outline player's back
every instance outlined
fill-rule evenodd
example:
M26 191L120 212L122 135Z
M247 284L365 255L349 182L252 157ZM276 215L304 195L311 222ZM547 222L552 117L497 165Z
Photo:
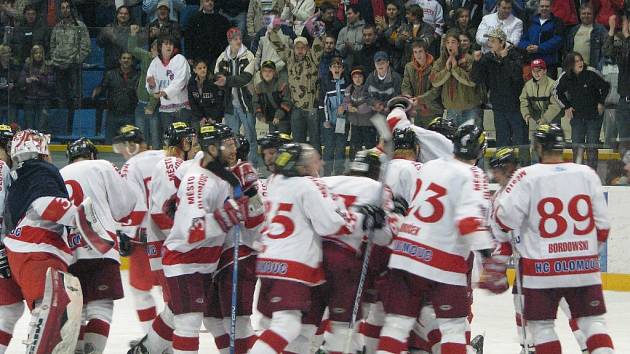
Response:
M386 185L391 189L393 195L396 196L403 197L407 202L410 205L415 195L418 191L418 179L419 173L422 167L422 164L418 162L402 159L394 159L389 162L384 180Z
M148 209L149 194L152 174L159 161L164 158L165 154L163 150L147 150L135 155L126 162L121 169L120 175L127 181L129 186L133 191L138 199L130 220L128 224L135 226L142 225L146 227L143 223Z

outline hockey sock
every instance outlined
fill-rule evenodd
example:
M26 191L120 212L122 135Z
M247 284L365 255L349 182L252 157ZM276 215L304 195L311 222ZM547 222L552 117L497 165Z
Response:
M427 341L427 346L426 351L439 353L440 343L442 338L438 322L436 318L435 311L432 305L423 306L418 320L414 325L414 331L418 331L421 337Z
M294 353L298 354L303 353L308 353L311 348L311 343L314 336L317 330L317 326L309 324L302 324L299 335L294 341L290 342L286 348L285 353Z
M320 349L324 342L324 337L326 333L331 331L330 324L330 320L326 318L321 321L313 338L311 345L311 352L316 352ZM326 310L325 317L327 316L327 308Z
M467 342L466 337L466 332L469 325L466 317L459 318L438 318L437 321L441 335L441 353L458 354L466 354L467 350L466 346Z
M174 328L174 316L168 304L161 313L153 320L151 328L148 333L146 344L146 346L150 353L161 353L172 347L172 340Z
M222 318L210 317L204 317L203 322L206 329L211 333L213 337L218 350L219 350L220 354L228 354L229 352L230 338L228 333L225 328Z
M411 330L415 322L415 318L411 317L391 314L387 314L385 320L385 322L380 334L380 338L378 346L377 354L396 353L400 353L407 350L407 339Z
M367 311L367 317L365 321L361 323L359 330L363 336L363 340L366 351L366 354L374 354L377 350L381 331L385 321L385 314L382 303L381 301L376 303L370 304L369 311Z
M174 318L175 329L173 333L173 354L194 354L198 353L199 345L199 333L203 318L203 313L187 313L185 314L175 315Z
M297 339L300 334L301 326L301 319L302 315L299 310L287 310L283 311L277 311L273 313L269 328L261 333L250 352L250 354L273 354L282 353L289 343Z
M24 312L24 304L21 300L20 302L8 305L0 306L0 354L4 354L11 340L15 325Z
M152 320L156 317L157 313L154 299L150 292L137 289L133 287L130 287L131 291L134 301L139 321L141 326L144 333L148 333L149 329L150 329Z
M251 320L249 315L245 316L238 316L236 319L236 329L235 352L237 354L246 354L253 345L256 339L251 323ZM231 324L231 320L228 318L223 318L223 325L227 334L229 340L229 333Z
M100 354L104 351L109 333L110 328L110 324L112 320L114 303L113 300L97 300L88 303L85 308L87 323L84 338L84 350L85 354Z
M331 321L329 322L330 330L324 333L324 338L325 342L324 347L325 351L329 353L340 354L344 351L348 335L351 335L351 331L349 327L349 323L345 322Z
M586 337L584 333L581 330L576 319L572 318L572 315L568 304L564 298L562 298L559 303L559 307L565 315L569 320L569 325L577 342L579 347L583 351L587 350Z
M554 329L554 320L545 320L543 321L528 321L527 324L530 328L535 346L537 354L561 354L562 352L561 345L557 335Z
M585 343L590 354L610 354L614 353L614 347L606 326L603 316L588 316L586 317L582 317L577 319L578 324L587 339Z

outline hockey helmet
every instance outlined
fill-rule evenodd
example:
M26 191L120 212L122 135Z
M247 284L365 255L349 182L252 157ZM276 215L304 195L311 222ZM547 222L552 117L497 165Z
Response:
M308 144L298 143L289 143L283 145L279 148L274 161L274 169L275 173L281 174L287 177L293 177L303 175L298 171L298 167L304 166L306 159L310 154L315 153L315 149Z
M390 99L387 103L387 108L389 112L395 108L400 108L408 115L412 114L414 107L414 103L411 97L403 95L404 96L397 96Z
M498 168L506 166L508 164L513 164L515 167L517 164L517 157L516 152L513 148L507 147L503 147L501 148L497 148L492 158L490 159L489 164L491 168Z
M418 147L420 143L418 138L415 132L412 128L407 128L403 129L395 129L393 132L392 143L393 141L394 150L405 149L410 149L414 150Z
M277 131L267 133L264 137L259 138L257 142L259 147L259 151L261 154L263 150L267 149L272 148L276 149L285 144L293 142L293 140L290 135L285 133L281 133Z
M15 132L13 128L9 125L0 124L0 147L4 148L7 152L9 151L12 139L13 139Z
M556 124L541 124L533 134L534 139L534 143L539 144L542 146L543 151L550 151L555 150L562 151L565 145L564 132L560 126Z
M128 124L123 126L119 128L118 133L113 139L113 143L116 144L128 142L135 143L139 144L144 142L145 140L144 136L141 130L137 127L133 125Z
M98 151L96 147L91 140L85 137L82 137L77 140L69 144L68 143L66 154L68 158L68 162L70 163L80 157L91 159L96 159Z
M454 138L454 155L463 159L470 160L475 160L480 158L484 152L487 146L487 143L485 133L475 125L467 124L459 127L455 133Z
M164 144L168 147L177 147L181 145L183 139L189 138L192 146L192 139L196 133L195 129L190 126L184 122L172 122L169 126L163 136Z
M230 128L226 125L221 123L210 123L201 127L198 136L199 144L205 153L210 145L216 145L220 147L220 143L227 139L234 138L234 134Z
M24 161L37 158L41 155L49 156L49 151L48 146L50 137L39 132L38 130L27 129L16 133L11 142L11 151L10 153L12 161L17 164Z
M375 180L379 178L381 170L381 161L380 154L375 150L364 150L356 153L355 159L351 162L349 174L351 175L368 177Z
M243 161L247 161L247 158L250 151L250 144L246 137L245 136L241 134L237 134L236 136L237 144L238 144L237 151L237 158Z
M433 131L437 132L441 134L450 140L453 140L454 135L457 129L457 127L453 122L442 117L437 117L428 124L427 129Z

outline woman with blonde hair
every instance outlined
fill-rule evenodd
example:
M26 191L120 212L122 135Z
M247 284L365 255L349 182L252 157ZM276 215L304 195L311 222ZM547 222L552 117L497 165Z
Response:
M49 102L54 85L53 80L53 71L51 67L45 60L45 51L43 45L34 45L31 50L30 56L26 60L23 69L20 74L18 84L20 88L25 94L24 100L25 120L26 128L36 129L40 131L45 130L47 123Z

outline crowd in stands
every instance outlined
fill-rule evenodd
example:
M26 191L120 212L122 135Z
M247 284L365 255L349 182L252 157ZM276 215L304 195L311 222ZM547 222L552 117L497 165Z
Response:
M425 127L439 115L457 124L493 122L497 146L521 146L520 163L529 165L534 157L527 153L530 133L541 122L562 123L573 145L574 160L586 150L585 162L597 169L597 148L604 145L625 152L630 140L630 0L408 0L207 0L0 0L1 41L0 48L0 113L2 120L45 131L62 124L61 135L71 135L76 112L88 106L106 112L92 118L106 123L95 127L107 143L120 125L133 123L145 131L154 147L161 146L161 131L173 120L185 120L197 125L222 120L235 130L241 130L252 146L250 159L256 163L256 136L271 129L292 134L297 142L309 142L324 153L327 174L342 173L349 154L376 145L378 135L368 119L377 114L387 115L387 100L405 94L415 101L415 124ZM86 95L84 76L97 65L87 59L98 50L102 75ZM53 108L62 109L63 115L48 115Z

